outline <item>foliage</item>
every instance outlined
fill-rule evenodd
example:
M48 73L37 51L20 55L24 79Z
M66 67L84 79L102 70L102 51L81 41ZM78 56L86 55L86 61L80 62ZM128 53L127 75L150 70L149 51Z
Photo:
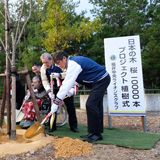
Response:
M148 25L144 26L146 27L143 33L143 39L142 39L145 43L142 54L143 66L143 70L145 85L148 88L154 88L154 86L160 86L160 65L159 61L160 57L160 41L159 43L160 35L160 23L159 25L160 17L160 6L156 4L152 4L148 9L148 12L147 16L149 20L147 21L149 22Z
M0 73L4 73L5 69L5 59L6 57L4 48L0 40ZM4 18L0 13L0 37L2 40L5 45L4 41L5 43L5 22ZM3 1L1 1L0 4L0 11L1 11L4 16L5 14L5 7L4 9L5 5Z
M42 40L44 36L42 32L41 31L41 19L39 16L40 9L36 2L37 1L32 1L32 13L30 18L29 21L28 21L22 36L20 43L17 47L17 55L16 62L18 70L23 70L23 66L27 66L28 69L31 70L32 65L34 62L41 63L40 58L40 54L41 56L43 49L44 51L42 44ZM28 16L29 8L29 4L26 3L24 13L24 17L23 17L24 19L27 14ZM19 11L20 12L21 7L19 5L16 11L18 15ZM21 25L23 25L23 22L21 22Z
M145 18L145 14L146 10L147 2L146 0L137 1L133 0L127 1L129 0L118 0L120 1L114 0L103 1L101 0L90 0L90 2L96 6L92 11L92 12L95 16L99 16L103 25L103 26L102 30L93 35L92 40L92 46L91 46L87 48L91 48L88 51L88 55L90 58L92 54L95 60L102 65L106 64L105 63L104 56L104 38L127 36L128 36L140 34L143 30L143 26L144 26L146 21Z
M85 14L84 10L81 14L76 14L75 9L80 2L75 3L71 0L50 0L46 1L40 0L38 4L36 0L32 0L32 12L31 17L26 26L19 44L16 49L16 64L17 70L22 70L25 65L30 71L33 62L39 62L41 65L40 56L43 52L48 51L52 53L58 50L64 50L71 55L77 55L89 57L102 65L105 65L104 54L104 38L136 35L140 35L143 71L144 83L145 88L152 88L160 86L160 66L159 62L160 54L160 45L159 41L160 37L160 6L157 1L150 1L153 3L149 5L147 0L89 0L95 6L91 13L96 17L92 21L88 18L85 18ZM20 10L22 6L22 0L10 5L12 20L15 33L18 20L18 15L20 14ZM0 42L0 64L1 73L4 73L5 69L5 61L6 57L4 48ZM0 13L0 36L5 43L5 23L4 18ZM22 26L29 12L29 4L27 0L26 1L23 14L20 25ZM4 15L4 2L0 1L0 10ZM0 94L3 86L0 82ZM15 11L11 11L13 7Z
M6 60L5 62L6 57L4 48L0 40L0 73L4 73L5 72ZM0 13L0 38L1 38L4 43L5 41L5 23L4 18ZM3 1L1 1L0 4L0 10L3 14L4 16L5 14L5 5ZM0 95L2 95L3 89L4 78L1 77L0 80Z
M63 0L48 0L49 4L48 8L47 9L47 16L42 18L46 20L44 22L42 25L43 32L46 34L45 39L43 42L47 50L53 52L59 50L63 50L70 47L69 44L71 41L75 40L79 42L83 39L83 40L88 39L91 35L93 33L99 30L101 26L99 22L99 19L94 20L94 22L90 22L88 18L82 18L81 21L73 21L75 22L69 20L72 19L76 19L74 12L73 11L71 16L70 12L74 9L74 2L72 6L72 4Z

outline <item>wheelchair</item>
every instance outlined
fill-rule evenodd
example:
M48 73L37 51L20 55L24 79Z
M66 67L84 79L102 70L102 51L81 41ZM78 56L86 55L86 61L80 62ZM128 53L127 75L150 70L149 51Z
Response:
M56 126L59 127L64 126L62 125L66 124L68 117L67 108L65 104L64 103L63 101L58 107L57 112ZM46 99L41 102L41 107L39 108L40 110L40 115L43 120L49 112L50 110L49 111L50 105L50 100L48 99ZM49 118L45 123L45 125L48 125L49 123Z

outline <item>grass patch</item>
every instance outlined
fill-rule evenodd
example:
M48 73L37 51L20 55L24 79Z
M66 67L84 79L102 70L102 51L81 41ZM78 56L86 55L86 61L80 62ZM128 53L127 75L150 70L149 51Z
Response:
M160 140L160 135L155 134L151 134L143 132L127 131L128 130L109 128L104 128L104 132L102 135L104 140L95 142L95 143L102 144L110 144L128 148L138 149L142 149L144 150L151 149L153 146L154 148L155 143ZM77 139L84 140L79 136L82 135L88 134L87 132L87 128L86 126L78 125L78 127L79 133L75 133L71 131L69 126L70 125L66 124L62 127L58 127L57 130L51 133L48 133L48 134L61 137L69 137L73 139ZM46 133L47 133L48 127L47 125L46 129Z

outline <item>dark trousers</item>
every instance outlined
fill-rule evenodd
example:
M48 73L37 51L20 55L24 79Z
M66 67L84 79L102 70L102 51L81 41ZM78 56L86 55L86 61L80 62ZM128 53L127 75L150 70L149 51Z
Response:
M71 97L65 98L64 100L65 106L66 104L68 114L69 116L69 125L71 129L77 128L77 121L76 112L74 104L74 98L72 95ZM52 129L56 129L56 122L57 114L55 113L56 114ZM57 92L55 89L54 94L57 94L58 91Z
M91 92L87 100L86 105L87 116L88 130L89 133L100 134L98 133L103 133L103 97L105 92L107 88L110 83L110 77L109 75L103 79L99 81L94 85L92 87Z
M76 112L74 104L74 97L72 96L67 98L66 99L65 97L64 102L67 108L67 110L69 117L69 124L71 129L77 128L77 121Z

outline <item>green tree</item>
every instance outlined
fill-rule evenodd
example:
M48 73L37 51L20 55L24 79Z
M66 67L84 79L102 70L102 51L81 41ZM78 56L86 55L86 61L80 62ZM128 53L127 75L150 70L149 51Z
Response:
M0 44L0 73L4 73L5 69L5 64L6 66L5 62L6 63L5 59L6 55L5 54L5 50L1 42L5 42L5 20L3 16L4 14L5 16L5 5L3 1L1 1L0 4L0 13L1 11L0 18L0 39L1 37Z
M108 22L103 26L102 30L93 36L92 44L93 44L88 52L88 56L92 54L92 55L96 55L96 51L100 53L99 57L103 57L104 52L103 41L104 38L115 37L135 35L140 35L141 45L141 50L143 70L144 84L145 88L159 88L160 84L160 66L159 62L160 54L160 45L159 41L160 37L160 27L159 23L160 17L160 10L159 1L151 1L151 4L148 4L148 1L144 0L110 0L106 1L102 0L91 0L89 1L97 7L91 12L96 15L94 16L98 15L101 19L102 23ZM100 60L95 56L96 60L100 62ZM102 63L105 61L101 61Z
M98 16L100 17L102 24L103 25L102 30L93 35L92 40L92 45L93 46L87 47L91 49L87 50L89 58L92 55L97 62L104 65L105 64L104 55L104 38L116 37L127 36L135 35L139 34L143 32L143 27L145 26L146 22L145 13L146 15L146 7L148 3L147 0L140 0L142 1L134 0L90 0L90 4L91 2L95 7L92 11L92 13L95 17Z
M6 57L5 50L1 42L1 41L4 42L5 40L5 21L3 16L1 15L5 15L5 5L3 1L1 1L0 4L0 12L3 14L0 14L0 38L1 36L0 45L0 73L4 73L5 72L6 60L5 61ZM3 89L3 84L4 80L1 76L0 81L0 95L2 95Z
M91 35L93 33L100 29L101 26L98 19L97 19L92 22L90 22L88 18L82 18L81 21L74 21L74 24L72 19L76 19L74 12L75 4L64 0L48 0L49 4L47 10L47 14L43 19L45 20L43 24L42 25L43 32L46 34L45 39L43 42L47 50L53 52L59 50L63 50L70 47L69 44L73 41L75 40L79 42L83 39L83 40L88 39Z
M41 30L41 18L39 17L39 13L42 12L38 5L37 4L36 0L34 1L32 1L32 13L30 18L26 26L22 35L22 37L16 51L17 55L16 61L17 67L20 70L24 69L23 68L23 66L27 66L28 69L31 70L32 65L35 61L36 62L41 64L40 57L41 53L45 51L42 45L42 41L44 37L44 35ZM24 15L27 15L29 11L29 4L26 4L25 6ZM20 5L18 10L17 8L17 12L19 12L19 10L21 7ZM23 23L22 21L22 23L21 26Z
M160 86L160 65L159 61L160 57L160 23L159 25L160 17L160 6L156 3L152 3L148 8L147 16L148 18L148 22L145 27L142 36L142 40L145 45L143 48L142 55L143 72L145 85L145 88L155 88L155 85L158 89Z

